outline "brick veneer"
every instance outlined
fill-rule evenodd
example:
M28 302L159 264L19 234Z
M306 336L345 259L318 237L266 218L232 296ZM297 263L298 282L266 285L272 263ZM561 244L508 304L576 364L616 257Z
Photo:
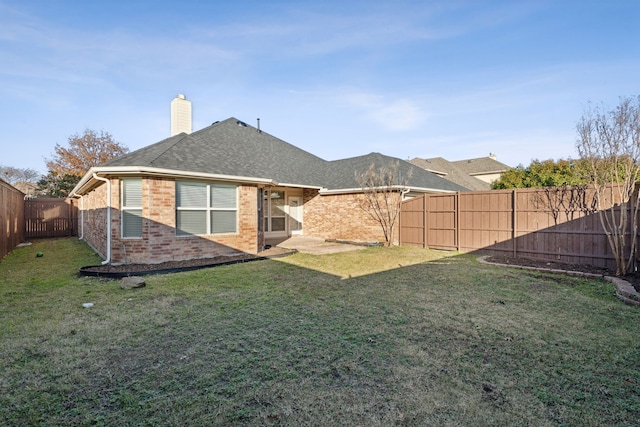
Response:
M207 258L236 252L257 253L259 240L258 227L258 187L240 185L238 193L238 233L204 236L175 236L175 180L162 178L146 177L142 179L143 204L142 209L143 222L141 238L121 238L120 191L120 181L112 178L111 211L111 263L157 263L167 261ZM106 184L102 184L84 196L84 240L105 258L106 252L106 235L105 231L106 217Z
M79 228L80 237L101 256L105 258L107 253L106 214L106 193L107 185L103 183L82 197L80 204L80 221L82 221Z
M309 189L304 189L303 193L304 207L304 222L303 229L305 235L328 239L332 239L367 242L373 242L384 241L384 234L379 223L367 213L360 208L358 194L348 194L320 195L317 190ZM394 243L398 242L397 226L394 235Z
M263 247L264 235L258 228L260 213L258 209L259 196L257 187L240 184L238 194L238 233L207 236L175 236L175 180L166 178L144 177L142 181L143 202L142 211L143 221L141 238L121 238L120 194L120 179L111 179L111 263L154 263L212 257L236 252L257 253ZM371 242L385 241L379 224L360 208L357 194L320 195L317 190L303 189L303 234L309 236L331 239ZM107 252L106 225L106 183L101 183L84 196L81 204L84 240L104 258ZM397 230L394 237L394 244L399 240Z

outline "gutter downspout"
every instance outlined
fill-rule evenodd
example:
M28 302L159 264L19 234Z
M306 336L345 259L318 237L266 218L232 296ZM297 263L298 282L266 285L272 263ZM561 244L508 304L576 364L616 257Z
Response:
M405 188L400 191L400 205L402 205L403 200L404 202L405 195L409 193L410 192L410 188ZM401 232L400 234L401 226L402 225L400 219L401 215L399 215L398 220L398 229L397 234L398 232L398 245L402 244L401 243ZM401 213L401 208L400 211Z
M80 212L79 227L79 235L78 239L83 241L84 231L84 201L83 196L76 193L72 193L67 197L72 198L76 198L81 201L80 202L80 206L79 210Z
M106 259L101 263L104 265L110 263L111 253L111 205L110 201L111 195L111 183L109 179L98 176L94 171L93 178L107 183L107 198L106 202L107 214L107 248Z
M80 196L76 195L79 197L81 206L80 207L80 233L79 240L83 240L84 236L84 196Z

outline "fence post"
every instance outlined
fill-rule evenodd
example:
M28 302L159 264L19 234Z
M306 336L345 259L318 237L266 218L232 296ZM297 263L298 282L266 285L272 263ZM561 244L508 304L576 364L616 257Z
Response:
M68 236L71 236L73 231L72 224L72 216L71 218L72 212L72 206L70 202L70 199L65 199L65 203L67 208L67 222L66 229L67 227Z
M423 212L424 236L423 235L424 242L424 248L429 249L429 209L430 195L424 193L424 203L423 208L424 206Z
M517 201L516 203L517 197L517 190L514 188L511 195L512 199L512 238L513 256L517 258L517 246L516 242L517 232Z
M455 241L456 250L460 252L460 202L459 200L460 196L460 192L456 192L454 200L454 206L455 216L454 216L455 237L456 243Z
M428 248L428 196L427 194L423 194L423 248L429 249Z

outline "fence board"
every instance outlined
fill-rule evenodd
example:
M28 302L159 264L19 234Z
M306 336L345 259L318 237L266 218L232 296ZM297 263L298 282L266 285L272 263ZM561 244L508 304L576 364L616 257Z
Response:
M456 224L457 211L455 202L456 194L436 194L426 198L428 231L426 246L432 248L448 250L453 250L457 249L457 244L456 233L457 229Z
M425 208L424 204L425 200L423 197L418 197L407 201L403 204L400 216L400 239L404 245L411 246L417 246L424 247L425 243L425 238L424 238L426 230L425 217ZM406 223L406 227L402 225Z

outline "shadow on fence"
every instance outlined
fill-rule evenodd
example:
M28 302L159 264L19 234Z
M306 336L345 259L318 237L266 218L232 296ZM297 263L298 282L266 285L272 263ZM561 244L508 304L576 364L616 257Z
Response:
M400 223L400 244L464 252L475 252L494 255L502 255L596 266L615 269L615 260L597 214L593 200L593 189L586 187L576 187L572 189L556 187L550 188L503 190L447 194L428 194L403 202ZM623 208L629 210L628 205L622 205L616 200L611 200L609 206L615 206L619 216ZM627 235L628 242L631 236Z
M24 240L24 194L12 186L0 179L0 260Z

